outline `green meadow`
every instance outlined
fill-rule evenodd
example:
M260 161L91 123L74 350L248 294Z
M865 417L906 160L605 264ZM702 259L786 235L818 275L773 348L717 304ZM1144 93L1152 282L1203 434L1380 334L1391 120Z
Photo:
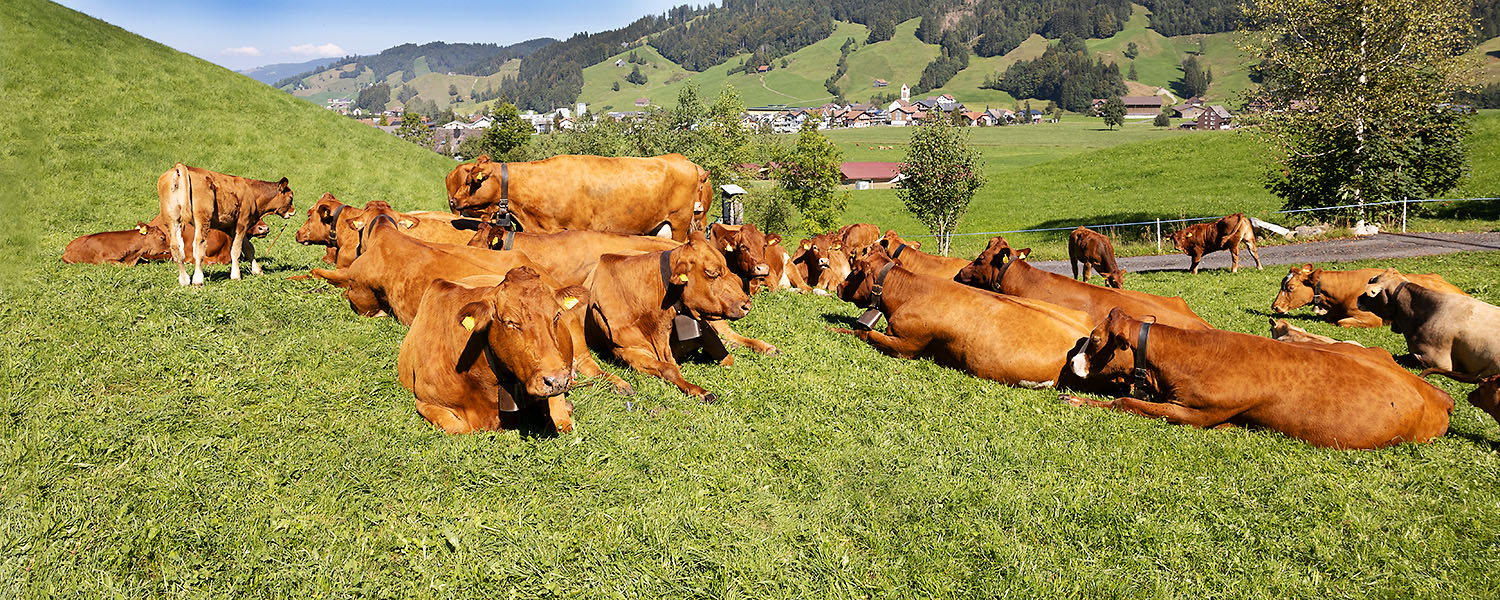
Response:
M1264 430L1195 430L1110 412L1065 407L1052 392L1008 388L924 361L896 361L827 328L846 325L860 310L828 297L764 294L736 330L778 345L779 357L736 351L733 366L688 363L685 376L719 394L720 403L701 406L662 381L607 364L639 390L631 399L585 383L573 391L578 431L557 437L522 431L447 437L427 425L394 375L403 328L393 320L360 318L322 282L296 280L323 254L290 239L301 218L280 222L260 245L268 273L235 282L218 266L203 289L180 289L168 263L129 268L61 264L61 248L77 234L130 227L156 212L155 177L177 161L264 179L288 176L303 210L325 191L357 205L380 198L406 209L440 209L449 160L222 69L41 0L17 0L0 13L0 89L12 104L0 122L0 176L15 184L2 205L9 226L0 235L0 518L0 595L7 597L623 598L1325 597L1480 598L1500 596L1500 425L1461 399L1474 386L1436 381L1458 399L1449 434L1430 443L1368 452L1325 451ZM991 179L965 228L1026 226L1135 211L1195 214L1251 205L1274 209L1251 175L1230 172L1225 183L1197 175L1205 164L1228 171L1254 167L1252 143L1235 134L1183 134L1139 128L1099 132L1066 119L1050 138L1041 125L976 132ZM1281 271L1132 274L1132 288L1183 296L1204 318L1223 328L1261 335ZM1442 275L1485 301L1500 302L1494 252L1373 263ZM1488 189L1498 124L1489 114L1479 120L1468 194ZM905 228L893 194L855 193L849 219ZM1405 352L1400 336L1387 330L1340 330L1303 314L1291 319L1311 331ZM833 135L851 157L883 161L874 141L903 143L886 130Z

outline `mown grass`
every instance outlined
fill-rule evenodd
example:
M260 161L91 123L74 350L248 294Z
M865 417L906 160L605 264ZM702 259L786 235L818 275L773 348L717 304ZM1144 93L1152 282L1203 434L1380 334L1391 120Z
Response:
M1005 388L928 362L890 360L855 340L828 332L860 312L834 299L786 294L763 296L737 330L779 345L777 358L737 351L732 367L688 364L687 377L718 393L720 404L700 406L661 381L609 365L640 391L628 400L591 385L575 390L577 433L554 437L515 433L445 436L424 423L395 377L396 350L405 330L390 319L361 319L319 281L290 281L322 253L282 240L267 251L268 274L230 283L216 267L204 289L178 289L171 265L119 268L60 264L60 248L77 233L127 226L154 209L153 179L175 159L247 175L289 175L304 209L321 190L358 202L379 197L404 208L438 208L445 161L199 61L53 5L23 0L2 14L3 90L14 105L0 124L0 138L34 143L0 145L0 170L15 186L0 247L0 472L0 592L7 597L898 597L1494 597L1500 535L1500 426L1460 400L1449 435L1431 444L1368 452L1323 451L1266 431L1198 431L1112 413L1063 407L1047 392ZM1131 287L1179 295L1217 326L1260 334L1280 271L1134 274ZM1409 271L1435 271L1489 302L1500 302L1493 252L1383 262ZM1402 351L1400 337L1383 330L1346 331L1296 318L1312 331ZM131 110L141 97L151 97L156 111ZM1460 398L1471 386L1439 382ZM80 84L101 92L85 98L71 93Z

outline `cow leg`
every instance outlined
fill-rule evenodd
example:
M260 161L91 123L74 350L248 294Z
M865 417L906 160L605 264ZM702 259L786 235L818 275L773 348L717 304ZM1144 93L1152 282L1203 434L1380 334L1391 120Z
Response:
M615 354L618 358L637 371L658 377L674 384L683 392L706 402L712 402L716 399L714 395L703 388L689 382L684 378L677 364L660 360L652 351L642 348L623 348L616 348Z
M1239 258L1239 241L1234 241L1229 249L1232 260L1231 273L1237 273Z
M241 275L239 265L243 244L245 243L246 233L244 229L237 226L233 238L230 249L231 255L231 280L241 280Z
M461 418L458 414L447 408L418 400L416 406L418 413L431 423L449 434L461 434L473 431L469 423Z
M1225 424L1226 417L1231 415L1224 415L1191 408L1176 404L1151 402L1129 397L1122 397L1110 402L1102 402L1062 393L1060 399L1074 406L1090 406L1121 411L1146 417L1164 419L1172 424L1189 425L1201 428L1215 428Z
M863 340L879 351L889 356L906 359L913 359L924 348L925 344L876 331L856 331L847 329L833 328L832 332L853 335Z
M242 255L249 257L251 267L250 268L251 274L256 275L262 274L262 269L258 262L252 238L248 235L243 237L242 250Z
M1191 254L1191 259L1190 274L1197 274L1199 270L1199 266L1201 261L1202 255L1200 254Z
M204 277L202 268L202 264L207 252L207 235L205 235L206 229L203 225L201 220L195 216L194 223L195 238L193 259L195 266L192 278L192 285L199 286L204 285Z
M1366 314L1349 316L1338 320L1336 324L1341 327L1350 328L1373 328L1383 326L1384 322L1379 316L1372 313L1364 313Z
M169 241L169 248L171 252L173 260L177 263L179 273L178 277L179 285L185 287L189 285L191 281L185 269L186 256L185 255L186 251L182 238L183 229L182 224L175 216L172 216L172 224L170 228L172 238Z
M734 332L725 320L708 320L710 327L724 340L737 346L749 348L759 354L772 355L778 354L777 348L772 345L761 340L745 337Z
M572 417L574 407L571 401L569 401L565 395L561 394L547 398L549 411L549 415L557 431L564 433L571 432L574 428Z
M571 340L573 351L572 365L576 373L586 380L602 376L609 382L614 392L623 395L634 395L635 391L630 384L614 374L603 371L594 358L588 347L585 319L589 318L586 313L580 313L573 322L573 317L564 325Z
M1258 251L1255 244L1253 233L1245 240L1255 261L1258 270L1264 270L1258 255Z

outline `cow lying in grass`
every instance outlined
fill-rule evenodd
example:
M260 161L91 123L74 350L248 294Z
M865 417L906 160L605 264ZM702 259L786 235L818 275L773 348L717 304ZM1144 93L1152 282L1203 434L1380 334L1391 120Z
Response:
M217 229L231 236L230 251L231 279L240 280L239 260L243 252L249 255L252 274L259 274L261 270L249 240L250 231L268 214L275 214L287 219L294 212L293 193L284 177L274 182L229 175L176 163L173 167L160 175L156 184L160 203L159 218L168 232L173 260L178 263L179 285L203 285L202 263L207 259L208 229ZM194 252L185 252L183 229L194 228ZM191 280L185 270L185 263L190 260L195 264Z
M1097 406L1204 428L1239 426L1272 429L1319 446L1353 449L1377 448L1407 442L1426 442L1445 433L1453 403L1447 394L1397 365L1387 351L1341 343L1283 342L1261 337L1219 330L1185 330L1162 324L1151 325L1116 309L1092 331L1086 344L1071 359L1072 371L1078 378L1134 384L1133 394L1106 403L1064 394L1062 399L1077 406Z
M1384 269L1369 268L1346 271L1332 271L1316 268L1311 263L1291 268L1271 306L1273 313L1281 314L1311 304L1323 319L1343 327L1380 327L1387 323L1378 316L1359 308L1357 303L1371 279L1383 273ZM1405 278L1430 290L1466 295L1463 291L1435 274L1404 274Z
M67 245L62 256L65 263L110 264L133 266L141 262L167 260L171 258L167 235L167 228L162 226L159 219L151 223L138 223L137 229L96 233L78 237ZM231 260L229 249L230 237L221 231L211 228L207 233L209 240L206 246L205 264L228 264ZM196 247L193 229L184 229L182 245L195 259ZM250 230L250 238L264 238L269 232L269 226L261 222Z
M430 422L451 434L518 428L526 414L544 406L554 429L565 432L573 430L572 405L564 395L573 381L572 340L565 327L558 324L566 312L582 314L587 303L587 291L577 285L554 290L534 270L523 266L511 270L502 277L491 275L435 281L425 291L417 313L401 345L397 367L400 383L415 395L417 412Z
M879 247L855 263L854 271L839 289L839 297L856 305L883 311L888 324L885 332L833 329L838 333L856 336L884 354L906 359L927 358L978 377L1029 388L1048 388L1071 381L1066 368L1067 354L1089 333L1091 322L1085 313L1040 301L996 294L944 279L917 273L897 264Z
M1500 307L1463 295L1435 291L1410 281L1394 269L1386 269L1367 283L1365 293L1358 298L1358 308L1370 312L1391 323L1393 331L1404 334L1411 356L1425 367L1481 378L1500 374Z

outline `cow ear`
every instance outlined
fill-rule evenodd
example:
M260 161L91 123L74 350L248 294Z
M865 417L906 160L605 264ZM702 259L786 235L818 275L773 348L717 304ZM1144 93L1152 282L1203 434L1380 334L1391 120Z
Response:
M493 309L490 303L485 301L476 301L463 306L458 312L456 319L457 324L468 332L479 332L487 329L490 325L493 315Z
M490 157L486 154L481 154L476 160L474 164L475 167L482 166L487 164L491 161Z
M735 250L735 241L729 229L721 224L715 223L709 228L713 238L725 252L730 252Z
M675 285L681 285L687 283L691 266L690 261L680 252L673 252L671 255L671 282Z
M995 255L995 259L998 259L999 263L1004 264L1009 262L1012 257L1012 249L1008 247L1000 248Z
M359 220L353 220L349 222L353 229L358 230L363 228L363 222Z
M589 301L589 293L587 289L580 286L568 286L556 292L556 297L561 308L565 311L572 310L579 307L588 305Z
M289 191L289 183L288 178L284 177L279 180L278 184L281 192L285 192Z
M1106 330L1110 337L1126 338L1128 321L1130 318L1121 308L1115 307L1110 310L1106 320Z
M782 237L776 234L772 234L765 237L765 242L767 246L776 245L782 241Z
M922 243L918 241L908 243L907 245L914 250L920 250L922 246Z
M320 220L325 220L329 218L332 214L327 205L319 205L317 211Z
M1309 273L1313 271L1313 265L1310 263L1306 263L1299 269L1303 273Z
M1022 248L1024 249L1017 250L1015 256L1015 260L1026 260L1032 250L1029 248Z
M136 228L140 235L147 235L148 231L148 227L146 223L138 221Z
M403 229L411 229L421 224L421 220L411 215L402 214L397 220L398 225Z

